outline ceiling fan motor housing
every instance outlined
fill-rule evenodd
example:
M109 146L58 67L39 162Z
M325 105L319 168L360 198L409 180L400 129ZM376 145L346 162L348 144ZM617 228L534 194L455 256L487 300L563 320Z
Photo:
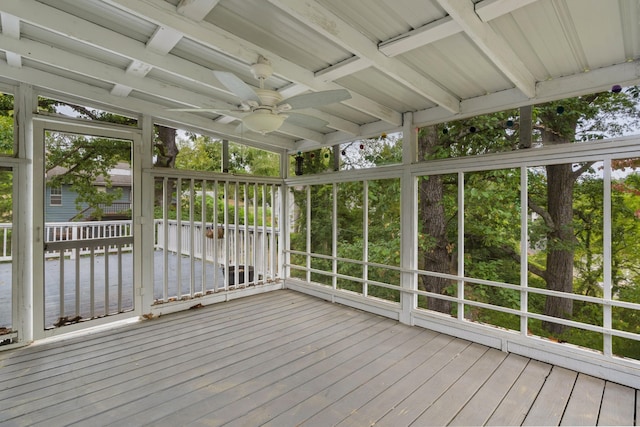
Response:
M267 59L262 56L260 56L257 63L251 65L251 70L255 78L259 80L261 83L268 78L273 74L273 70L271 64Z

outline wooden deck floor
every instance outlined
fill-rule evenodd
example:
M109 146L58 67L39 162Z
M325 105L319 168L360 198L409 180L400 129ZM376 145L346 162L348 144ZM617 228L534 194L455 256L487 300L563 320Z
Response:
M178 426L188 425L277 426L361 426L374 424L395 427L409 425L617 425L637 424L640 398L638 390L440 334L334 304L291 291L276 291L85 335L0 353L0 425L57 425Z

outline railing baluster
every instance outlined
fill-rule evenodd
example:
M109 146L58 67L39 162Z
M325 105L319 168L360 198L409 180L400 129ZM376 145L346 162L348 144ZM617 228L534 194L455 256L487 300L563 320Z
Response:
M90 316L91 318L95 317L95 279L94 270L95 248L91 245L90 252L90 274L89 272L90 278L89 282L90 292Z
M110 249L108 252L106 246L104 251L107 251L104 258L105 260L104 276L105 296L105 307L104 316L109 315L110 311L109 288L110 283L109 276L109 267Z
M195 194L194 179L190 179L189 186L189 234L188 232L189 240L189 252L192 256L189 257L190 273L190 282L189 280L190 288L190 297L193 297L195 290L195 258L192 254L195 254L195 227L194 218L195 198Z
M65 250L60 248L59 253L59 307L60 311L59 316L61 318L65 316L65 309L64 288L64 265L65 255L64 257Z
M122 245L118 245L117 255L118 259L118 312L122 312L122 301L123 287L122 254Z

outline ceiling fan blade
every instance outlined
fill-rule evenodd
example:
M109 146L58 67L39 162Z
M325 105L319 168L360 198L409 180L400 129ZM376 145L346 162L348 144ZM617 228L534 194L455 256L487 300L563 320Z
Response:
M345 89L338 89L334 90L331 90L299 95L294 96L282 101L279 105L287 104L293 109L298 109L311 108L343 101L351 98L351 94Z
M213 71L216 78L228 89L243 101L248 101L250 100L255 101L259 104L261 102L258 96L251 87L233 73L221 71Z
M319 128L326 126L329 122L319 118L312 116L299 113L290 112L289 114L288 112L289 118L285 119L288 123L302 127Z

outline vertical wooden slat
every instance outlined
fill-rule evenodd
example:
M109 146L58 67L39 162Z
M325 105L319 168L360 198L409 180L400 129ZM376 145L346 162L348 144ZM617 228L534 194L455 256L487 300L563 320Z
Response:
M78 247L74 249L75 257L75 311L74 315L80 315L80 262L81 258L80 254L81 248Z
M223 254L224 258L223 262L224 280L224 290L229 289L228 271L229 267L229 241L231 237L229 234L229 212L228 208L229 202L229 182L225 180L223 188L224 195L223 216L224 225L225 233L225 237L223 247Z
M65 250L60 248L59 255L59 313L59 317L65 317L65 310L64 289L64 281L65 271L64 264L65 258L64 254Z
M194 219L195 197L195 181L192 177L189 182L189 254L190 276L189 286L190 292L189 296L193 297L195 290L195 264L196 260L195 253L195 224Z
M244 284L248 284L250 281L250 276L249 272L251 261L250 263L249 244L249 222L248 218L249 204L250 199L248 194L249 188L248 184L244 183L243 187L244 191L243 198L244 211L243 220L244 230L242 239L243 251L242 263L245 267Z
M270 234L269 230L273 230L274 226L274 215L276 208L272 199L270 204L271 208L271 214L269 218L267 216L267 202L268 188L266 184L261 185L262 207L262 229L259 249L262 260L262 264L263 280L266 281L273 278L272 266L270 264L270 253L268 250L268 239L270 238Z
M90 259L89 270L89 285L90 297L89 295L90 303L90 316L91 318L95 317L95 265L94 267L95 261L95 247L91 244L89 259Z
M108 250L105 255L104 260L104 283L105 289L104 293L105 301L105 306L104 315L108 315L110 312L110 298L109 289L110 283L109 268L110 250Z
M213 261L214 265L213 284L213 288L214 292L217 291L218 285L217 274L220 269L218 257L218 232L217 228L219 227L218 208L218 181L214 179L213 184L213 225L214 229L213 250ZM223 238L223 243L226 239L226 229L225 234Z
M182 182L182 178L177 178L176 183L176 247L176 251L178 255L177 259L176 274L176 295L179 300L182 295L182 253L183 255L182 246L182 213L181 204Z
M122 297L123 285L122 254L122 246L118 244L118 253L117 251L118 262L118 313L122 312Z
M270 243L269 252L271 255L271 276L274 281L280 274L278 270L278 261L277 257L279 253L281 235L289 230L282 230L282 219L280 215L282 207L280 205L285 203L284 199L285 195L282 186L271 185L271 206L274 206L271 210L271 232L269 236ZM288 221L284 222L288 224Z
M168 263L168 257L169 253L168 249L169 245L169 226L168 222L169 202L169 182L167 177L164 177L163 182L163 218L162 222L163 232L163 292L162 300L166 302L168 298L168 274L169 270Z
M259 249L258 243L259 229L258 190L264 186L254 182L253 187L253 203L252 201L254 215L253 216L254 220L252 226L253 230L252 234L251 257L251 264L254 265L254 280L258 282L259 272L264 272L264 265L259 266L258 261L257 252ZM264 197L261 204L263 213L264 213L265 209ZM264 258L264 252L263 254L263 260Z
M234 186L234 191L233 195L234 205L234 216L233 220L234 228L234 262L235 266L234 271L234 281L235 287L237 287L239 278L239 273L238 268L240 263L239 254L240 247L238 238L239 234L239 183L235 181Z
M208 180L203 179L201 183L201 224L200 236L201 244L201 266L202 270L201 279L201 288L200 292L204 295L206 294L206 277L207 255L208 241L206 237L207 227L207 212L206 208L207 204L207 196ZM212 227L214 234L214 242L217 237L217 228Z

